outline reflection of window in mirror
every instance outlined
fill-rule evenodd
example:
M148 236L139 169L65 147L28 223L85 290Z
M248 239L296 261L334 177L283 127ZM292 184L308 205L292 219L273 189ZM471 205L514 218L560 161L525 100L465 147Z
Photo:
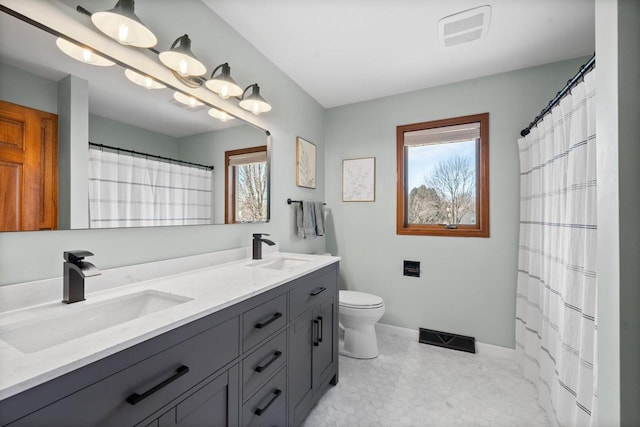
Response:
M267 221L267 146L262 146L226 151L225 155L226 174L225 179L225 223L262 222Z
M489 113L407 125L397 127L398 192L397 197L397 234L478 237L489 237L489 218L488 141Z

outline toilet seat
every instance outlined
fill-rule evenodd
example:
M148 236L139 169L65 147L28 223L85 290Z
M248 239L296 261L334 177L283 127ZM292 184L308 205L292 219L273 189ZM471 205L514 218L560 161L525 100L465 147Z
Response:
M339 295L339 306L354 309L375 309L383 307L384 303L382 298L378 296L361 292L340 290Z

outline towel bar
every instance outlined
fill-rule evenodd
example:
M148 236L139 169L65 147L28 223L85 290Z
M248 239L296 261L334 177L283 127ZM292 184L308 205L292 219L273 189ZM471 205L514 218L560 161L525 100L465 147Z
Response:
M289 205L293 203L300 203L303 201L299 200L293 200L290 198L287 199L287 204L289 204ZM323 205L326 205L326 203L323 203Z

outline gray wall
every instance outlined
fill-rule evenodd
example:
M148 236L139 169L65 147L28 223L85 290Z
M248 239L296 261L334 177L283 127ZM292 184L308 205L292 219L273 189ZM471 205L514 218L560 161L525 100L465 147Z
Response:
M640 426L640 333L638 329L640 322L640 228L637 223L640 210L640 192L637 187L640 182L640 124L639 120L640 102L640 55L637 43L640 38L640 0L610 0L596 2L597 99L598 215L598 366L599 426Z
M263 131L249 125L241 125L189 137L181 138L178 145L178 159L214 166L213 177L213 195L214 199L213 214L213 223L224 224L224 212L225 206L224 202L225 186L225 151L242 148L253 147L267 144L267 136Z
M414 329L422 327L473 336L482 342L513 348L519 211L519 160L516 141L521 131L587 58L578 59L511 72L331 109L326 114L326 140L327 200L331 206L334 225L327 249L344 258L341 267L342 287L377 294L385 300L386 312L381 322ZM490 238L467 238L396 235L396 126L406 124L486 112L490 112ZM376 157L376 194L374 203L341 203L342 159ZM403 260L421 261L421 278L402 277Z
M233 65L234 79L247 84L259 81L262 95L272 104L274 110L259 117L256 122L272 132L272 220L267 224L249 224L123 229L26 232L0 234L0 285L51 277L61 276L62 251L70 249L86 249L96 253L92 260L100 269L250 245L251 233L262 232L270 233L284 250L308 253L325 252L325 239L303 240L294 235L293 209L286 204L286 197L324 198L324 109L297 85L214 13L198 2L189 2L189 8L177 10L170 25L185 29L194 40L224 40L224 43L209 44L204 42L197 45L198 55L208 64L219 63L221 57ZM318 185L316 190L301 189L295 186L295 136L302 136L318 145ZM199 16L199 20L193 21L193 16Z
M58 113L58 90L56 82L25 72L20 69L4 63L0 63L0 99L16 104L56 114Z
M123 148L145 153L157 155L172 158L176 158L178 154L177 138L153 132L136 126L89 114L89 141L91 142Z

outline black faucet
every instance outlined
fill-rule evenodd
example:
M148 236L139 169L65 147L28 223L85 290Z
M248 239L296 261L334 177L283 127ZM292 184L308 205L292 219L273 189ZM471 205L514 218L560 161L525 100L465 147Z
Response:
M262 238L262 236L269 236L269 234L263 233L253 233L253 259L258 260L262 259L262 244L263 242L270 246L276 245L272 240Z
M84 283L85 278L101 274L98 268L88 262L84 261L84 257L94 255L91 252L82 250L64 251L63 280L63 303L69 304L85 300Z

